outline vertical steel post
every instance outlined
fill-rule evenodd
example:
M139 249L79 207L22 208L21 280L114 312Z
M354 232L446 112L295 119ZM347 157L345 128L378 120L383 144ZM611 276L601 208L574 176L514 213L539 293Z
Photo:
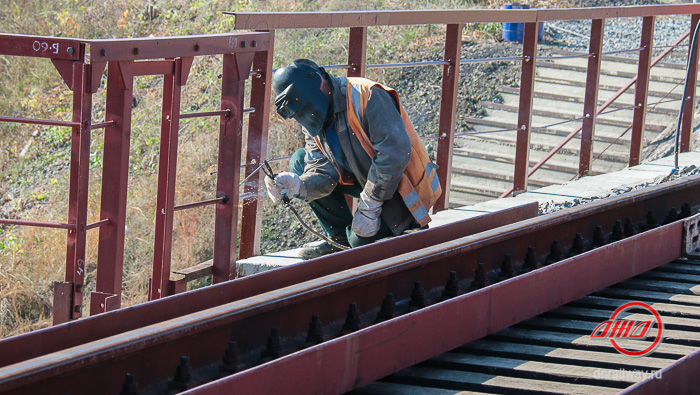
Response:
M438 167L437 172L442 190L442 194L434 205L433 211L437 212L448 208L451 183L451 173L453 153L454 134L456 123L456 104L458 95L459 77L463 24L448 24L446 28L444 59L448 64L443 66L440 112L438 130L437 163Z
M251 83L250 105L256 110L249 116L245 175L249 176L252 171L259 169L259 164L267 158L268 126L269 120L274 41L274 31L270 31L270 45L268 50L256 52L253 59L253 67L259 74L254 77ZM241 225L241 230L239 254L240 258L247 258L258 254L260 249L261 233L263 215L263 198L265 194L263 181L264 173L260 171L255 175L250 177L244 186L244 193L255 193L258 198L243 203Z
M234 277L236 273L236 261L238 214L238 186L240 179L241 140L245 81L248 77L251 67L254 53L225 54L223 60L221 109L230 111L229 115L222 116L220 122L219 150L217 180L217 197L225 197L216 207L213 262L213 283L218 283L226 281Z
M347 77L366 77L366 66L367 60L366 56L367 48L367 35L368 29L365 25L360 27L351 27L349 31L348 54L348 65L353 66L347 72ZM349 208L353 211L357 200L346 194L345 198Z
M629 164L629 167L640 164L642 150L646 111L648 89L652 57L652 50L655 16L648 16L643 18L640 46L642 49L639 54L639 58L637 79L635 87L635 96Z
M109 220L108 224L100 227L99 232L96 290L91 293L91 302L90 311L91 315L119 308L121 303L122 278L124 258L124 246L129 158L133 85L132 61L109 62L107 73L106 121L113 121L114 125L105 128L102 185L101 209L100 218Z
M698 43L696 43L695 54L694 58L690 57L693 52L692 44L693 35L700 22L700 14L693 14L691 17L691 23L690 30L688 59L695 59L690 65L686 92L684 92L684 100L686 100L681 122L680 143L679 152L688 152L690 148L693 118L695 103L698 66L698 60L700 57L700 53L698 53Z
M68 223L76 226L68 231L67 238L66 269L65 280L70 285L70 293L66 292L69 286L55 288L60 291L55 295L54 315L53 320L54 325L81 317L83 305L83 290L85 274L86 240L86 229L88 206L89 160L90 152L92 99L91 82L91 65L75 62L73 66L73 87L73 121L81 124L72 128ZM55 306L60 303L66 306Z
M520 83L518 125L517 123L516 145L513 192L514 195L527 190L527 185L529 158L529 148L532 108L534 89L536 61L538 33L538 22L532 22L530 23L525 23L523 41L523 58Z
M349 33L348 60L348 64L353 67L347 71L347 77L365 77L366 71L366 59L367 37L367 26L361 27L351 27Z
M591 168L591 164L593 151L593 143L597 109L598 91L602 52L604 29L604 19L596 19L592 21L589 48L589 53L585 91L581 139L581 144L578 175L579 177L588 175Z
M164 74L164 84L159 159L158 188L156 208L156 218L153 267L149 290L149 300L155 300L170 294L169 289L173 234L173 223L177 160L179 119L181 98L182 77L182 62L180 58L173 60L174 68L173 74Z

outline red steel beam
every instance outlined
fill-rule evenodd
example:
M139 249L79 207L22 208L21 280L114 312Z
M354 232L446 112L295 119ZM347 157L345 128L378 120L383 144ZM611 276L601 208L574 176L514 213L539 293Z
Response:
M635 89L635 96L631 139L630 148L629 166L634 166L640 163L643 144L643 138L645 126L645 122L649 81L652 64L652 55L653 37L655 18L651 16L643 18L640 47L643 48L639 54L639 58L637 78Z
M529 155L529 148L532 111L532 104L534 91L537 48L538 32L538 23L526 23L524 28L523 45L523 54L524 60L521 64L521 70L518 119L516 138L516 146L514 172L513 193L523 192L527 190Z
M202 56L206 55L251 52L266 50L269 46L269 37L267 33L261 32L250 32L246 33L222 34L143 38L125 39L85 40L90 46L91 62L120 61L167 58Z
M84 45L82 40L64 38L40 36L35 36L8 34L0 33L0 54L16 56L36 57L63 60L82 61L84 54Z
M658 373L651 375L646 379L623 390L620 394L631 395L679 394L696 394L700 393L700 380L697 379L697 375L700 370L700 350L685 356L672 364L662 369Z
M450 240L537 216L537 203L525 205L486 214L413 234L405 235L358 248L308 261L303 264L285 267L179 295L122 309L49 328L39 330L10 338L0 340L0 366L6 366L42 355L139 328L223 304L333 273L353 268L374 260L386 258Z
M351 67L347 72L347 77L365 77L367 66L367 56L366 52L367 48L367 27L351 27L349 33L348 59L348 63Z
M463 24L449 24L446 28L444 59L447 64L443 66L441 96L438 131L437 162L438 167L437 172L442 190L442 194L435 203L433 211L437 212L446 209L449 204L454 138L454 134L456 123L456 108L458 95L460 63L461 55Z
M254 171L259 170L259 164L267 158L268 128L270 115L271 85L273 70L274 32L269 32L269 47L267 51L257 52L253 59L252 69L258 70L251 83L250 104L255 110L249 117L245 174L247 178ZM257 175L250 176L244 185L244 193L252 193L257 198L244 202L241 214L241 230L239 250L239 258L247 258L259 254L263 214L263 198L264 194L263 173L259 171Z
M698 54L698 48L699 44L696 41L696 45L694 57L692 57L693 51L692 45L689 45L688 60L689 58L689 72L687 82L686 80L687 89L684 95L685 104L681 122L680 139L680 147L678 147L679 152L688 152L690 148L696 94L696 90L698 67L698 59L700 59L700 54ZM692 14L690 30L693 34L700 23L700 14ZM691 39L692 44L692 34Z
M681 5L662 5L558 9L496 10L478 9L366 11L304 12L246 12L224 11L224 14L235 16L235 30L269 30L291 28L339 28L392 25L448 24L508 22L529 23L559 20L583 20L617 18L625 18L668 15L680 15L698 13L700 5L694 4L685 4Z
M683 227L680 221L606 246L529 273L383 323L219 380L190 390L188 394L228 393L243 389L247 392L258 394L278 394L281 388L290 393L343 393L460 346L498 331L626 279L657 267L680 257ZM698 372L687 369L680 377L689 381ZM547 290L545 298L542 292L543 288ZM671 247L660 249L661 245Z
M72 284L73 288L70 297L70 317L58 315L64 308L54 306L53 324L57 324L82 317L83 301L83 292L86 268L85 262L86 254L86 233L88 205L88 195L91 131L92 95L90 91L91 77L91 65L74 62L73 119L79 126L72 127L68 222L75 225L74 229L68 230L67 235L66 270L65 281ZM59 303L59 295L54 295L54 301Z
M163 103L159 157L158 188L155 217L156 221L154 236L154 252L152 274L149 285L149 300L155 300L170 294L170 273L173 236L173 224L177 163L179 119L181 99L181 91L187 72L183 72L182 60L180 58L170 62L175 73L164 75Z
M227 197L226 202L219 203L216 207L213 260L213 283L219 283L227 281L235 277L236 273L237 228L238 224L240 167L242 136L242 123L244 99L244 89L245 81L249 76L254 56L252 52L241 54L226 54L223 59L221 109L231 111L231 116L221 116L220 127L218 167L217 178L217 197Z
M95 291L91 292L90 315L118 309L121 303L122 278L124 259L124 241L126 221L126 208L129 162L133 76L132 70L133 62L110 62L107 72L107 95L105 120L115 122L112 126L105 128L101 204L100 218L109 220L109 224L100 227L99 233L97 267Z
M600 19L596 19L592 21L590 34L589 53L585 91L584 98L583 121L582 125L580 154L578 176L585 176L589 174L591 167L595 126L597 113L596 109L597 105L599 81L602 56L604 29L604 20Z
M433 290L441 284L448 269L456 270L458 278L472 278L477 262L487 262L489 272L500 265L503 254L524 250L529 242L541 248L553 236L572 237L578 227L593 219L585 214L607 218L634 211L641 215L644 204L621 207L611 204L606 212L588 209L559 213L549 218L532 219L475 237L461 238L408 254L393 257L324 277L297 284L248 299L231 302L206 310L58 352L47 358L27 361L0 369L0 390L10 390L29 383L38 391L48 387L56 392L93 393L99 388L119 388L125 372L130 372L156 390L172 375L179 356L188 355L194 370L218 363L230 336L240 344L246 364L255 363L267 340L267 331L259 329L278 325L288 349L296 349L295 338L308 329L307 318L318 313L331 327L343 322L347 303L356 302L361 312L373 313L386 292L393 292L399 301L409 297L414 280L422 280L427 290ZM306 370L306 377L300 377L297 360L284 364L280 373L255 384L247 382L238 387L250 393L265 393L272 380L283 388L301 391L312 382L307 375L317 376L317 384L357 386L385 375L387 367L400 370L410 358L410 364L508 326L667 262L680 256L683 222L675 223L593 251L467 295L462 304L445 302L426 309L426 314L410 314L378 327L379 333L369 329L358 334L369 334L364 339L351 336L346 360L339 362L333 352L321 345L322 352L313 353L312 363L330 367L343 366L347 371L332 369L332 373L322 368ZM541 290L546 287L550 292L551 298L541 298ZM659 251L658 245L677 246ZM398 327L385 328L398 321L403 324ZM453 310L439 310L441 306L452 306ZM374 317L362 319L368 324ZM250 374L261 371L254 367Z

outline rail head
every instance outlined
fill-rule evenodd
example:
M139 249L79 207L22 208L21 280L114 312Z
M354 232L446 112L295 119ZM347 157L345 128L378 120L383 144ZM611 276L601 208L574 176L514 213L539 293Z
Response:
M671 15L694 14L700 13L700 4L683 4L679 5L659 5L557 9L529 9L525 10L485 9L448 9L414 10L362 11L348 11L272 12L248 12L224 11L223 13L235 17L234 30L266 30L304 28L339 28L402 25L440 24L485 23L515 22L522 23L561 20L581 20Z

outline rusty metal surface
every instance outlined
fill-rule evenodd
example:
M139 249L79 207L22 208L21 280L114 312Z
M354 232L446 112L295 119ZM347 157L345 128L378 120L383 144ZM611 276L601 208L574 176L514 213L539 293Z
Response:
M444 242L459 237L472 234L537 216L537 203L500 211L438 227L423 235L417 234L406 235L341 253L315 259L302 264L290 266L187 293L123 309L50 328L43 329L11 338L0 340L0 366L5 366L48 353L75 346L84 342L92 341L181 316L222 304L249 297L293 284L355 267L371 261L373 257L381 258Z
M292 393L342 393L378 379L424 360L495 332L680 257L682 221L638 235L503 282L418 311L291 355L194 389L186 393L195 394L225 393L244 388L252 394L276 394L283 389ZM678 246L660 251L657 245Z
M489 317L489 328L511 325L520 317L538 313L547 308L632 275L664 260L679 257L682 224L676 222L667 227L634 236L632 240L614 243L560 264L548 265L551 240L574 240L574 233L582 233L585 240L594 239L594 228L602 223L607 233L615 219L630 217L636 222L644 220L649 210L657 217L664 216L670 205L678 206L689 197L699 196L700 177L674 182L658 187L519 222L473 236L463 237L407 253L284 287L272 286L274 290L254 297L223 304L180 317L57 352L47 360L40 358L5 367L4 372L17 375L5 375L0 390L35 383L33 389L49 386L57 390L67 389L77 381L85 384L76 391L91 392L98 384L90 377L100 377L100 386L120 385L126 372L132 373L145 384L145 392L161 391L181 355L189 356L192 367L204 382L216 376L216 367L229 339L236 340L241 351L241 361L249 366L259 364L265 352L269 331L280 335L281 354L297 351L308 328L308 318L316 314L322 319L327 340L337 336L346 314L346 306L353 302L360 311L360 328L370 325L377 316L379 303L389 291L396 302L396 315L405 313L416 281L422 281L428 306L440 302L446 278L454 275L460 281L455 291L462 293L472 290L477 268L483 268L487 274L487 283L495 282L506 253L511 256L516 270L528 267L526 250L534 250L533 269L543 264L548 267L473 293L472 306L492 312L482 311L472 317ZM397 349L410 356L412 348L421 349L423 345L407 347L404 341L392 342L387 338L385 354ZM380 348L370 347L363 365L381 361L377 355ZM663 245L678 246L661 251L647 237L658 237ZM527 300L542 299L514 312L513 305L521 305L524 294ZM452 340L443 336L433 340L446 348ZM455 316L440 314L438 322L450 322ZM421 335L425 344L426 332L406 330L413 336ZM368 346L382 338L369 334ZM415 233L426 240L430 231ZM361 383L366 372L362 370L356 384ZM520 284L514 293L507 284ZM183 301L196 293L181 295ZM390 331L393 337L398 337L395 327ZM83 363L86 359L92 361L88 368ZM377 374L383 370L378 364L375 368ZM542 295L543 288L554 289ZM632 257L632 266L625 258Z

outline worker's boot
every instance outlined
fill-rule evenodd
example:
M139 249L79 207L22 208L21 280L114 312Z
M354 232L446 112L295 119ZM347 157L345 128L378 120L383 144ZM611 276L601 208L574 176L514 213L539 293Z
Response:
M300 258L307 259L311 259L315 258L329 254L341 251L340 248L335 247L326 241L315 241L317 242L308 243L304 245L301 249L298 254ZM343 245L347 244L347 242L343 243L342 241L337 242Z

